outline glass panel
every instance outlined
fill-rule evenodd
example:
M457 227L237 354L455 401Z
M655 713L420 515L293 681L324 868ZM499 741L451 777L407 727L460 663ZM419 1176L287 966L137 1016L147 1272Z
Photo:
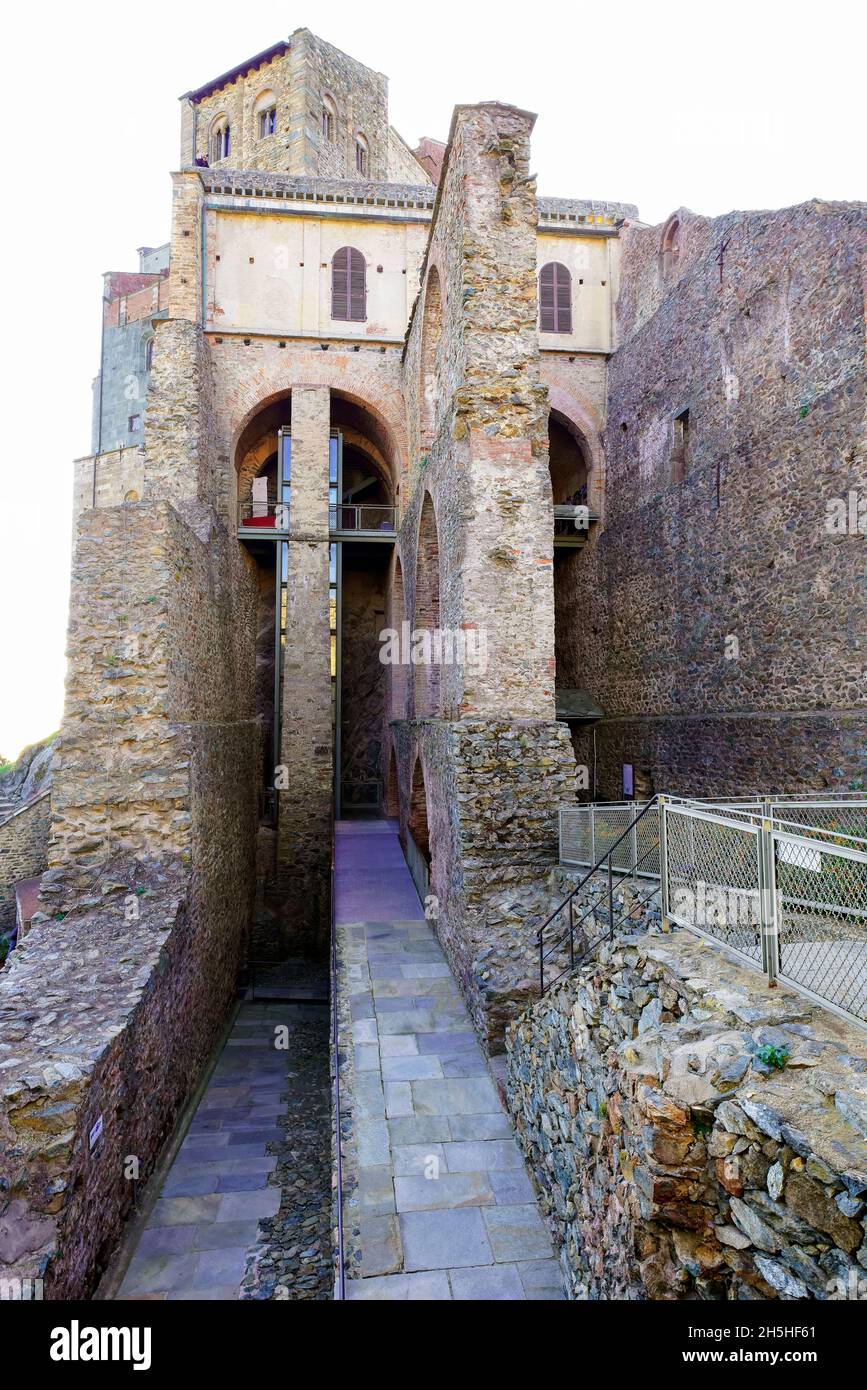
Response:
M278 485L278 501L286 506L291 506L291 436L286 433L281 433L281 455Z
M329 483L336 486L338 481L339 441L337 436L331 436L329 442Z

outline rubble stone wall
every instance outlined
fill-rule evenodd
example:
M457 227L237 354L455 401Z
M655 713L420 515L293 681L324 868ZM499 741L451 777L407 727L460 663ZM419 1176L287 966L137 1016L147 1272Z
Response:
M50 794L47 790L0 822L0 929L10 927L15 922L15 884L23 879L34 878L47 867L47 847L50 818Z
M597 728L601 796L619 795L621 762L644 769L656 785L693 793L733 793L761 786L793 791L809 786L844 788L863 774L865 679L864 531L846 516L849 495L867 498L863 301L859 265L867 239L863 205L812 203L774 213L734 213L713 221L682 214L680 256L665 275L659 261L660 229L625 228L618 313L620 345L610 360L604 446L607 476L604 530L574 560L564 606L580 616L558 640L564 685L586 686L609 717ZM684 479L676 482L675 416L689 412Z
M764 976L743 967L723 951L684 932L661 936L644 932L600 948L596 958L531 1006L507 1032L509 1105L557 1245L572 1298L580 1299L786 1299L863 1297L867 1282L867 1093L862 1032L787 989L768 990Z
M543 721L425 721L392 723L391 728L397 755L402 837L408 833L412 778L417 759L421 760L426 793L431 849L431 891L437 898L436 930L465 996L478 1031L491 1052L502 1052L504 1028L537 989L537 964L532 927L528 924L527 899L538 880L555 869L558 850L558 806L575 799L575 769L567 727Z

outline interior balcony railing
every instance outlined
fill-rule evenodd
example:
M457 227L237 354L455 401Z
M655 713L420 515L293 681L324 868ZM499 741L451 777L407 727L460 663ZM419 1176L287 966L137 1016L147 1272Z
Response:
M339 537L345 536L352 538L361 536L370 539L393 539L396 528L396 508L390 505L374 503L340 503L329 507L329 529L332 535Z
M587 543L590 526L599 521L598 514L589 507L585 502L574 504L558 504L554 506L554 546L560 548L580 548Z
M361 539L394 542L396 527L396 508L392 505L360 503L341 503L329 507L329 537L336 539ZM286 539L290 533L290 505L256 500L239 503L237 532L240 539Z

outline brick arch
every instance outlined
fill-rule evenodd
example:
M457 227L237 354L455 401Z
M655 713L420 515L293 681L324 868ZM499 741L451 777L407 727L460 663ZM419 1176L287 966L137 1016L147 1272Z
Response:
M389 740L386 746L387 763L384 784L384 809L386 817L400 821L401 810L399 781L397 767L397 759L393 741Z
M433 631L441 627L440 588L440 554L437 521L432 497L429 491L425 491L421 511L416 550L416 570L414 590L413 630L427 630L433 637ZM440 666L430 663L413 665L414 715L416 719L437 717L440 713Z
M363 410L378 426L390 455L394 487L407 465L407 451L404 396L402 390L383 381L375 381L375 396L369 379L364 383L353 379L358 375L346 361L347 354L306 352L302 361L300 354L284 366L276 364L270 373L261 367L237 392L226 431L230 441L231 458L235 458L243 435L261 411L290 396L293 388L305 386L327 386L333 394Z
M253 479L259 476L274 455L277 447L276 436L270 431L248 450L244 454L237 462L238 474L238 502L246 502L250 500Z
M430 867L432 863L431 843L425 771L421 753L417 751L414 759L411 779L407 821L408 827L413 839Z
M432 446L442 414L441 346L444 310L442 284L439 269L434 262L428 266L424 292L419 369L420 374L419 391L420 446L423 451Z
M601 515L604 501L605 473L605 462L599 421L595 411L572 394L557 386L548 385L550 415L573 436L584 454L588 471L588 499L590 507Z
M411 685L408 678L410 668L402 664L389 666L388 685L388 718L404 720L411 717L410 701L411 697ZM406 595L401 558L399 553L395 553L388 586L388 626L401 634L402 626L407 617Z

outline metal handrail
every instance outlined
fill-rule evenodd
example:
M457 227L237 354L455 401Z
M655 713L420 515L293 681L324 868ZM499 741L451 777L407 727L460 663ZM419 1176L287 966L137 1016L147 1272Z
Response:
M339 1301L345 1301L345 1259L343 1213L343 1180L339 1037L337 976L337 952L335 874L336 825L332 835L331 868L331 992L332 1014L332 1045L334 1060L334 1091L336 1147L337 1261L337 1297Z
M338 503L329 505L329 528L334 531L342 530L359 531L375 531L394 532L396 509L393 505L373 503ZM365 522L375 524L361 524Z
M238 528L265 529L288 532L290 508L289 504L257 499L238 502Z
M605 937L605 931L591 942L587 942L579 955L575 955L575 934L583 935L581 928L586 917L596 914L599 910L599 904L595 902L590 904L576 924L573 920L571 901L570 902L570 925L568 934L569 948L569 966L561 971L544 985L544 980L540 979L540 987L543 993L583 962ZM563 933L542 955L542 965L561 948L567 940L567 934ZM609 884L609 914L608 940L614 940L614 921L611 885ZM645 896L630 904L630 912L646 904L657 890L655 886ZM659 847L659 841L655 841L635 864L633 872L647 855L656 851Z
M639 865L651 854L659 848L659 841L657 840L649 846L645 852L630 869L624 870L618 869L617 872L622 873L626 876L633 876ZM586 908L576 922L572 919L572 911L570 905L570 930L580 928L585 918L598 911L598 903L592 902ZM546 954L547 959L566 939L565 932L548 950ZM654 886L644 898L640 899L639 904L647 901L658 889ZM570 895L561 906L561 911L567 904L574 902L574 893ZM545 925L549 924L553 918L549 918ZM609 857L606 853L605 860Z
M635 827L659 801L659 793L651 797L618 837L611 843L606 851L587 872L562 902L538 929L537 940L539 951L539 972L540 994L544 995L546 991L544 975L545 959L566 940L565 932L546 953L544 947L544 933L554 920L568 907L570 913L568 938L569 936L570 972L603 939L602 935L585 950L576 961L574 950L574 940L575 926L572 907L575 898L592 876L605 866L607 871L608 933L609 941L614 939L614 921L613 852ZM659 845L655 844L650 846L631 868L623 872L634 874L638 866ZM579 919L579 926L590 913L598 910L598 903L592 903ZM554 983L568 971L564 970L550 983Z

